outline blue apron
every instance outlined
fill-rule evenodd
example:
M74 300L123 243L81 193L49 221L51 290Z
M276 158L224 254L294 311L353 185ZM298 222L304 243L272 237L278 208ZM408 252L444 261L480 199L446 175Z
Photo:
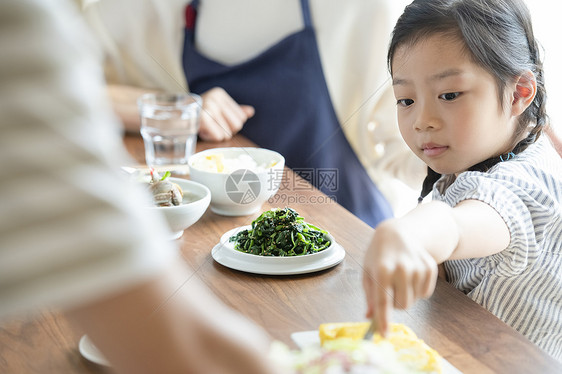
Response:
M345 137L335 113L324 77L309 8L308 0L301 0L304 23L303 29L285 38L256 57L242 63L228 66L209 59L198 52L195 47L194 35L198 0L194 0L186 9L186 24L183 57L183 67L191 91L200 94L214 87L222 87L236 102L254 106L255 114L244 126L241 133L259 146L277 151L285 157L286 165L372 227L392 215L392 208L376 187Z

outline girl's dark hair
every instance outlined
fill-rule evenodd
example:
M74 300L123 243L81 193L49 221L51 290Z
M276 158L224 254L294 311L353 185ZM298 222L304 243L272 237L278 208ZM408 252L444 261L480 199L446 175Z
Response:
M516 154L522 151L537 140L548 121L546 113L546 96L543 67L539 51L539 46L534 36L530 13L522 0L414 0L403 12L394 28L387 58L389 68L392 74L392 65L396 49L404 44L414 45L419 41L435 34L442 34L455 37L462 41L467 52L474 62L486 70L495 78L498 89L500 103L504 104L504 94L506 86L528 69L534 73L537 84L536 96L531 104L519 118L519 125L514 138L518 138L531 124L535 124L526 138L515 145L510 153ZM486 171L501 160L496 157L472 166L469 170ZM433 181L425 180L422 198L430 192L434 183L441 176L433 171L427 174ZM504 160L510 156L503 156Z

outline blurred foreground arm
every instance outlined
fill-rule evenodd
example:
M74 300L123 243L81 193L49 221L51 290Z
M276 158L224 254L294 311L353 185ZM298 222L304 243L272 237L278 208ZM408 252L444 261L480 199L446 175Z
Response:
M120 294L80 308L68 313L71 320L83 327L118 372L135 374L144 373L201 373L264 374L277 372L266 359L270 340L261 329L223 305L182 266L178 265L154 279Z
M144 207L150 201L145 189L123 178L118 168L127 161L122 142L103 87L103 73L93 40L89 37L77 11L68 0L2 0L0 4L0 80L0 260L0 320L23 315L47 306L54 306L66 310L73 321L89 334L119 373L274 373L265 357L269 339L262 330L223 305L201 286L184 266L174 243L164 239L167 232L165 220L156 214L148 214Z

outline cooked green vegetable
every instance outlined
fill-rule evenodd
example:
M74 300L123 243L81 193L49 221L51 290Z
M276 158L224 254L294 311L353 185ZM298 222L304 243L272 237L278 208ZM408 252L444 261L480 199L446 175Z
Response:
M297 212L289 207L282 209L274 209L263 213L256 219L252 222L251 229L244 230L230 237L229 242L235 242L235 249L239 251L256 255L267 256L296 256L316 253L325 249L331 245L331 241L326 236L327 232L313 225L304 222L304 218L299 216Z
M171 172L170 171L166 171L160 180L162 181L169 177L171 174ZM152 168L151 172L152 174L152 170L153 170Z

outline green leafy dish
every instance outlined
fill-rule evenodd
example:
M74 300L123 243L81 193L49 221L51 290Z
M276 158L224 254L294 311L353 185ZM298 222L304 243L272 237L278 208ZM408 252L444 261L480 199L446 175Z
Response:
M235 242L235 249L241 252L263 256L275 256L279 257L292 256L299 256L317 253L326 249L333 243L327 238L327 232L311 224L304 222L304 218L300 216L296 211L290 208L274 209L265 212L252 222L251 228L242 231L230 237L229 242Z

